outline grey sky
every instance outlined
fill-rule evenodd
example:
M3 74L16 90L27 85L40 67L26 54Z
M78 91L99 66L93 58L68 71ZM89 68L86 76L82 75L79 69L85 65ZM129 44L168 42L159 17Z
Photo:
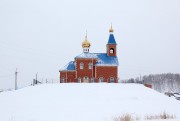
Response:
M105 52L107 42L109 35L108 30L112 21L113 25L115 38L118 44L119 70L119 75L120 79L124 79L141 75L156 73L165 73L169 72L176 73L180 73L180 0L100 0L102 1L92 0L87 1L83 0L51 0L0 0L0 89L14 87L14 72L17 67L19 72L18 76L19 86L24 86L30 84L36 73L38 72L38 78L45 81L45 79L57 81L59 77L58 70L68 63L69 61L73 60L76 55L82 53L82 49L81 44L84 39L86 30L88 31L88 39L91 43L90 52Z

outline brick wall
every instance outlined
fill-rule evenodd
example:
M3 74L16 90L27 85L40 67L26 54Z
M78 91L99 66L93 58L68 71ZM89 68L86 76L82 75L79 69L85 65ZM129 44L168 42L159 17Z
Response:
M64 82L76 82L77 80L75 78L76 72L74 71L61 71L60 74L60 79L64 78ZM67 76L67 81L66 79Z
M105 78L104 79L104 82L109 82L110 81L110 77L113 77L114 78L116 83L118 82L117 77L118 79L117 69L119 69L115 66L96 66L95 71L96 75L95 73L95 77L96 79L97 77L96 82L99 82L98 78L99 79L101 77Z
M104 78L104 82L110 82L110 79L111 77L114 78L114 82L117 83L118 81L118 73L117 75L118 70L117 66L93 66L93 70L91 69L89 69L89 63L92 63L93 61L93 65L95 64L97 60L95 59L91 60L93 59L77 59L75 60L76 62L76 70L78 71L61 71L60 74L60 79L64 78L64 82L78 82L78 78L80 77L81 78L81 82L83 82L83 79L86 75L89 79L89 81L90 83L90 79L93 77L95 78L95 82L99 82L99 78L102 77ZM84 64L84 69L80 69L80 63L83 62ZM67 81L66 79L67 76Z
M94 65L93 67L93 71L92 69L89 69L89 63L92 63L93 61L93 65L95 64L97 60L98 59L79 59L79 58L75 60L76 62L76 69L77 71L76 76L77 80L79 78L81 78L82 81L85 76L86 76L90 79L95 76L94 69ZM84 65L84 69L80 69L80 65L81 61Z

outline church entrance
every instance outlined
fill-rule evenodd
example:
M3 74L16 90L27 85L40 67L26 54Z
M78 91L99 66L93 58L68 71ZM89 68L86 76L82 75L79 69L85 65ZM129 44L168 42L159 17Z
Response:
M89 79L86 75L83 79L83 83L89 83Z

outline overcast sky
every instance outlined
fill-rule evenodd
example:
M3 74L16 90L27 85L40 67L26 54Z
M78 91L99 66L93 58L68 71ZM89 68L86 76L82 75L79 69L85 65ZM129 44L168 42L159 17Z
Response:
M18 68L18 84L20 88L31 83L37 72L38 72L38 78L45 81L46 77L49 81L53 80L55 81L59 80L59 70L76 56L82 53L82 49L81 44L84 39L86 31L88 31L88 39L91 43L90 52L106 52L106 45L109 35L108 31L112 22L114 30L114 35L118 45L119 71L119 75L120 79L125 79L142 75L161 73L166 73L170 72L175 73L180 73L180 0L98 0L88 0L90 1L82 0L0 0L0 89L14 87L14 73L16 68Z

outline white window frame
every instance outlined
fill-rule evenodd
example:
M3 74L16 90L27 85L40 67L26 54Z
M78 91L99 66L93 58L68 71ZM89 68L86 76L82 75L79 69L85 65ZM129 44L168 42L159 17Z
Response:
M83 82L87 83L88 82L89 82L89 77L88 76L84 76L83 81ZM86 82L86 81L87 81L87 82Z
M115 81L114 77L110 77L109 80L110 83L114 83ZM112 80L113 80L113 81L112 82Z
M100 77L99 80L99 82L104 82L104 77Z
M79 76L78 81L78 83L81 83L81 78Z
M88 66L89 69L93 69L93 64L91 63L89 63Z
M84 69L84 63L82 61L80 64L80 69Z
M63 76L61 79L61 83L64 83L65 82L65 78Z

